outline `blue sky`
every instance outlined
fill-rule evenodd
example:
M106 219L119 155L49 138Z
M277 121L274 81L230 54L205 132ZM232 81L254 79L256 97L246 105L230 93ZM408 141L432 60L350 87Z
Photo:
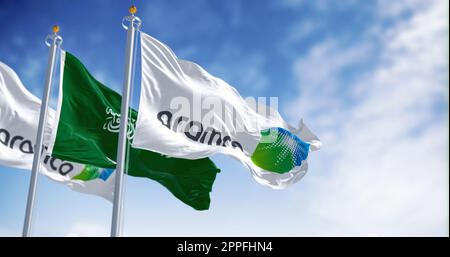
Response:
M137 1L138 15L143 21L142 30L169 45L179 57L198 63L211 73L237 88L243 96L279 96L279 112L294 125L301 117L323 141L323 149L311 155L309 172L300 182L285 190L273 190L258 184L241 164L225 156L216 156L212 159L222 170L214 184L210 211L198 212L183 204L157 183L146 179L126 177L125 234L132 236L182 236L187 235L236 236L373 235L448 236L448 177L448 106L449 100L448 77L448 1L388 0L369 1L241 0ZM98 79L117 91L121 91L126 33L120 24L131 2L123 0L81 1L10 1L0 0L0 60L14 69L30 91L41 98L48 51L43 41L54 23L60 24L64 49L76 55ZM56 236L75 235L86 236L109 235L112 204L99 197L77 193L40 175L33 236ZM22 227L30 172L0 166L0 236L20 236ZM138 104L139 84L135 84L133 106Z

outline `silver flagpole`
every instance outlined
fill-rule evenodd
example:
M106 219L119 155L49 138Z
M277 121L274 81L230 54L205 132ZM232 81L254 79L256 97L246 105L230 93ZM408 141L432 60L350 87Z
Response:
M48 59L48 63L43 97L41 105L39 121L34 150L34 155L33 160L31 177L29 187L27 203L24 223L22 236L26 237L30 236L32 223L32 217L38 176L40 168L40 161L43 149L43 138L48 106L52 83L56 53L57 49L62 43L62 38L57 34L59 31L59 26L55 25L53 28L53 34L46 36L46 43L50 48Z
M133 79L132 75L133 73L134 51L136 32L139 28L141 23L140 19L134 15L136 12L136 8L133 4L129 9L131 16L124 17L122 24L125 29L127 29L127 38L125 58L125 69L123 89L122 95L120 127L118 142L117 159L117 164L115 178L115 184L113 208L112 218L111 235L113 237L121 236L122 228L123 196L123 186L124 172L127 166L127 162L126 158L127 148L128 121L130 93ZM129 21L129 25L124 23Z

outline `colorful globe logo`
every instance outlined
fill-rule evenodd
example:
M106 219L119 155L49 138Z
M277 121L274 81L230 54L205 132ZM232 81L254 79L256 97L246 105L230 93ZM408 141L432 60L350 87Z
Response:
M310 144L305 142L288 130L279 127L277 128L272 128L261 131L261 139L254 152L252 155L251 159L255 165L265 170L278 173L285 173L290 171L295 167L301 165L302 161L306 159L308 155Z

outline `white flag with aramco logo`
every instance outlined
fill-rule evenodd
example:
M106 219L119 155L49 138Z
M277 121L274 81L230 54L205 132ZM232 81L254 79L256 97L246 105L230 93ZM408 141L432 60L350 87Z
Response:
M273 188L283 188L301 179L308 169L307 159L310 152L320 148L321 142L301 120L297 129L289 126L275 109L259 104L253 106L245 101L234 88L222 80L211 75L197 64L177 58L170 48L147 34L141 32L142 73L141 77L142 83L139 109L133 143L134 147L158 152L169 156L194 159L210 156L217 153L222 153L235 157L248 167L257 181Z
M41 101L27 90L23 85L16 73L4 63L0 62L0 165L4 165L9 167L23 169L31 170L34 154L34 143L36 136L40 111ZM47 152L47 143L50 137L54 121L55 113L54 109L48 108L48 115L44 132L44 144L45 148L41 158L42 163L40 172L53 180L67 185L74 190L80 192L97 195L112 201L113 197L114 179L114 174L112 169L103 169L88 165L65 161L52 157Z

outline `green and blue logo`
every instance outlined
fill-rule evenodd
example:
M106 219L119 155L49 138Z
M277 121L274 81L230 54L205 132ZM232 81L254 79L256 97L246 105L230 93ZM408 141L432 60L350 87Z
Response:
M85 166L81 173L73 177L72 179L77 180L88 181L96 179L100 179L104 181L106 181L109 177L114 171L113 169L106 169L100 168L90 165L85 165Z
M279 128L272 128L261 131L261 139L254 152L251 157L251 159L255 165L265 170L278 173L285 173L290 171L295 167L301 165L302 161L306 159L308 156L310 145L302 140L291 132L285 129L277 127Z

